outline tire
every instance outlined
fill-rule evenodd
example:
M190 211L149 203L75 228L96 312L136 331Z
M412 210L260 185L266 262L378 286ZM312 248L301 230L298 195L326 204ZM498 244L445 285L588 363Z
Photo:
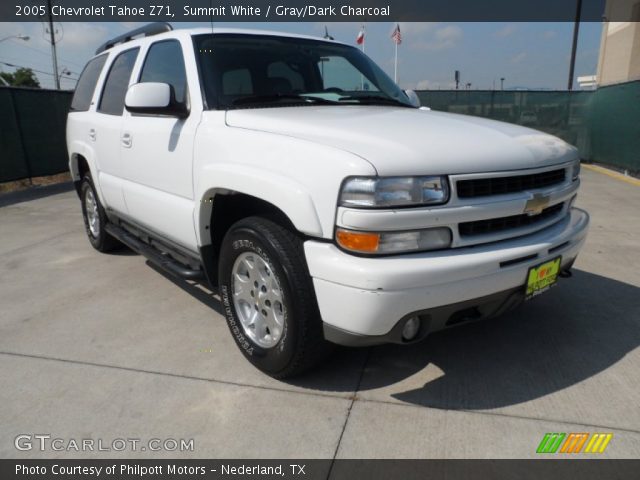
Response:
M81 183L80 194L83 218L86 232L91 245L97 250L101 252L108 252L121 247L122 245L118 240L108 234L105 229L108 219L98 197L90 175L86 174L83 178Z
M247 359L257 368L272 377L281 379L297 375L319 363L331 350L331 344L324 339L321 320L311 279L307 269L302 242L297 235L268 219L260 217L249 217L233 224L222 241L219 264L220 294L226 319L234 340Z

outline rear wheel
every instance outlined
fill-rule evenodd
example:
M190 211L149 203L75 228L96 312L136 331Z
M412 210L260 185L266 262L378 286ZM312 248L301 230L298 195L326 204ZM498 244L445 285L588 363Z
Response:
M80 192L82 210L85 228L88 238L92 246L97 250L101 252L107 252L123 246L120 242L108 234L105 229L105 226L108 221L105 211L101 204L97 195L90 175L86 174L82 180Z
M264 372L277 378L289 377L300 373L318 363L330 350L330 344L324 340L321 321L310 276L307 271L302 242L296 235L273 221L259 217L249 217L234 224L226 235L221 246L219 269L220 292L228 325L237 344L250 362Z

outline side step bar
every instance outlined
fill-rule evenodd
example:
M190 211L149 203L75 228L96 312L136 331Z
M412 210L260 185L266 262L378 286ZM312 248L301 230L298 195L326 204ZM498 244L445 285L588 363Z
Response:
M193 269L182 264L156 248L143 242L122 228L112 223L107 223L105 229L109 234L123 243L136 252L142 255L155 265L173 274L185 279L194 280L200 280L204 278L204 274L202 270L198 269Z

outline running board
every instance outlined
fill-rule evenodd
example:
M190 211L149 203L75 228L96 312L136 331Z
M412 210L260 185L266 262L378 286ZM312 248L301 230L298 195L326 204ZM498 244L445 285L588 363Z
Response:
M204 278L203 270L197 269L193 269L182 264L156 248L145 243L122 228L112 223L107 223L105 229L109 234L123 243L136 252L142 255L155 265L173 274L185 279L192 280L200 280Z

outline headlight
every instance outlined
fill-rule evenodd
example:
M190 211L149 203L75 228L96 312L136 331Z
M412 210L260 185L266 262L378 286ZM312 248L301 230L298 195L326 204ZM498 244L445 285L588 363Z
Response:
M449 248L453 237L449 228L439 227L414 231L394 232L365 232L348 230L340 228L336 229L336 242L343 248L352 252L370 254L383 254L404 253Z
M423 176L421 177L390 177L382 178L358 177L349 179L344 183L340 197L340 205L344 206L365 208L386 207L398 207L442 204L447 202L449 198L449 186L446 176Z
M574 181L578 179L580 172L581 168L581 164L579 159L573 164L572 169L572 181Z

